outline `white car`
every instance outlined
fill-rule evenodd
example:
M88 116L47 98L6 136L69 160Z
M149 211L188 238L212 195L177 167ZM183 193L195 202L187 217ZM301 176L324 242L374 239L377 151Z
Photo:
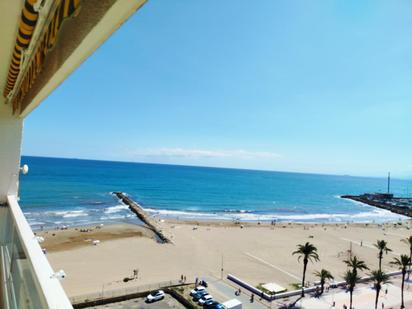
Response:
M151 292L146 298L146 301L149 302L153 302L158 301L164 298L165 296L165 295L164 291L160 290L159 290Z
M213 297L209 294L206 295L199 299L199 301L198 301L200 305L202 305L206 302L210 300L213 300Z
M197 287L191 290L190 295L192 295L192 296L201 291L203 291L207 289L203 286L197 286Z

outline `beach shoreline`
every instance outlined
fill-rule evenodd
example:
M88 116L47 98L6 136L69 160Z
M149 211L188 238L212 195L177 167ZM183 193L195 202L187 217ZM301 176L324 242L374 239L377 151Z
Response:
M365 211L351 214L345 213L302 213L291 215L281 215L278 213L259 213L239 210L222 213L186 211L180 210L157 209L144 207L139 203L135 202L150 220L176 222L199 222L221 224L231 224L235 223L250 224L270 224L274 222L277 224L287 224L291 223L296 224L381 224L395 222L399 222L411 220L410 217L394 213L388 210L376 208L361 202L349 200L352 203L359 204L365 207ZM58 213L66 213L70 216L74 217L78 216L82 217L82 221L78 222L71 222L55 221L55 223L46 223L42 224L36 221L35 224L31 224L33 231L38 232L45 230L51 230L69 227L81 228L87 226L96 226L102 224L107 225L120 224L145 225L129 208L129 206L119 199L118 204L107 208L108 210L116 216L111 220L101 220L85 215L86 210L75 209L63 211L55 211ZM86 218L91 220L87 222Z
M159 242L155 234L151 229L140 222L134 223L113 222L104 224L88 224L76 226L60 226L44 228L43 230L33 230L35 235L42 238L41 246L50 252L70 250L79 247L91 245L93 240L108 241L119 239L137 237L145 237ZM155 222L158 226L168 227L168 232L173 236L170 230L177 226L190 226L194 230L199 227L222 228L238 228L242 229L251 228L269 229L302 228L306 230L310 228L326 228L330 227L351 228L355 227L360 228L384 229L390 227L405 227L412 230L412 219L408 218L401 220L389 221L381 223L367 222L291 222L284 221L280 222L274 221L270 222L266 221L258 222L253 221L215 220L208 219L202 220L192 220L183 218L175 219L158 218Z
M192 281L196 278L221 278L222 260L224 265L223 275L232 274L256 286L261 283L274 282L291 290L291 284L298 283L301 275L301 265L291 253L296 249L296 245L309 241L319 248L321 262L309 265L308 280L313 282L315 278L313 272L322 268L330 269L338 280L342 278L345 267L342 261L347 258L349 249L365 261L373 269L377 267L376 251L372 244L378 239L385 239L393 250L384 259L384 268L388 271L395 270L388 261L399 254L408 252L408 247L399 240L412 235L412 225L410 220L380 224L362 223L319 223L315 224L289 223L278 223L274 225L267 223L238 223L217 221L209 222L158 219L159 227L173 240L173 244L160 244L152 234L143 234L144 227L126 224L105 225L87 232L80 232L79 228L70 228L57 231L51 230L35 233L46 239L41 244L47 251L47 256L54 269L64 269L68 276L62 284L70 296L96 292L102 289L118 289L176 279L183 274ZM139 279L124 284L123 279L131 275L134 269L139 269ZM91 240L100 240L95 246Z
M242 222L256 223L261 222L269 223L273 221L280 223L289 223L289 222L306 224L325 223L344 223L366 223L377 224L396 221L410 220L410 217L392 212L388 210L381 209L362 203L350 200L350 201L361 205L366 208L363 212L353 213L306 213L284 214L275 212L271 213L261 213L245 211L233 211L221 213L205 212L195 212L180 210L156 209L142 207L144 211L154 217L166 220L187 221L191 221Z

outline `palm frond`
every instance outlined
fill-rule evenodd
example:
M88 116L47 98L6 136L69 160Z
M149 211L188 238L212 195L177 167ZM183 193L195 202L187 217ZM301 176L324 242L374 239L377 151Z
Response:
M301 244L297 245L297 251L296 249L293 253L292 251L292 255L299 255L298 257L298 261L300 261L302 257L313 262L313 260L318 261L320 260L317 252L317 248L312 244L308 242L307 242L303 245Z
M395 257L394 256L393 261L390 262L390 264L396 266L400 269L406 269L410 264L411 266L411 261L409 256L407 255L402 254L400 257L401 258Z
M326 269L322 269L319 271L315 271L314 274L317 277L322 281L329 280L333 280L334 278L332 274L327 270Z
M370 275L372 280L374 281L375 285L381 285L386 283L390 283L390 278L387 274L380 270L375 270L370 273Z

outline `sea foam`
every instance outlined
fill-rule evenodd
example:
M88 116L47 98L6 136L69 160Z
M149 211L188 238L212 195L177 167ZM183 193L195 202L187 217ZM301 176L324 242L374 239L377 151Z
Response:
M104 213L108 214L115 213L125 210L127 210L129 207L127 205L122 204L118 205L109 207L104 210Z
M84 216L88 216L88 213L84 210L70 210L66 211L61 211L53 212L51 213L58 216L62 216L64 218L80 217Z
M217 212L213 213L199 212L193 212L177 210L170 210L147 208L144 210L153 215L168 218L188 219L207 220L229 220L252 221L270 221L274 220L286 222L350 222L376 222L405 219L404 216L392 213L390 211L379 209L373 209L370 211L351 214L339 213L331 213L293 214L289 215L273 213L266 213L266 214L246 212Z

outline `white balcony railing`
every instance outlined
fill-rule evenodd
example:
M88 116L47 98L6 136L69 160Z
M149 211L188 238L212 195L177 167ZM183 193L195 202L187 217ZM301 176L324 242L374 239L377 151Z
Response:
M38 242L22 212L15 196L8 196L8 205L0 207L0 276L1 282L0 293L0 307L16 309L29 308L37 309L46 308L56 308L60 309L73 308L65 293L59 281L56 277Z

